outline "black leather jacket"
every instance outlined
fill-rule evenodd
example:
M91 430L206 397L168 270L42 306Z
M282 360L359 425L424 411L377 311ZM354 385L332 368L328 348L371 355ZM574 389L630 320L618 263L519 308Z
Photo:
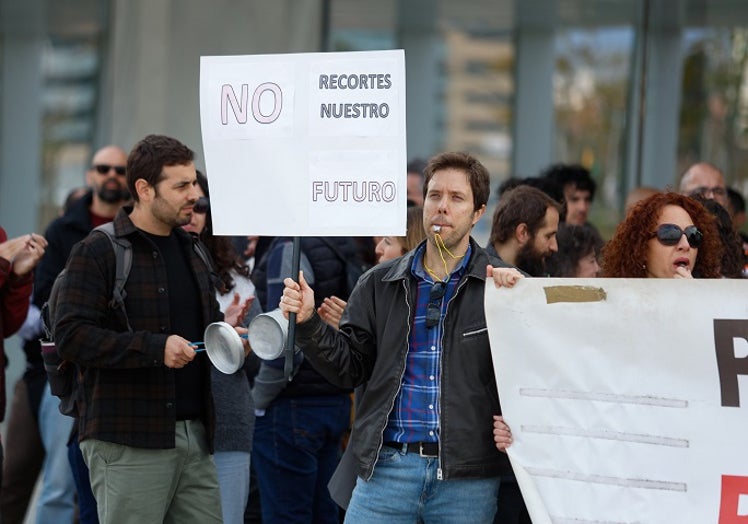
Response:
M372 476L388 418L398 393L405 368L410 328L417 284L410 270L415 250L404 256L374 267L364 275L351 295L338 332L329 327L316 315L297 327L297 343L318 371L329 381L342 387L353 387L366 383L366 390L358 406L350 444L358 465L358 475L368 480ZM441 368L439 447L439 476L444 479L492 477L511 472L507 456L496 449L492 434L492 415L501 414L484 312L484 295L487 265L511 267L497 259L491 258L471 239L472 253L467 269L448 305L445 322Z

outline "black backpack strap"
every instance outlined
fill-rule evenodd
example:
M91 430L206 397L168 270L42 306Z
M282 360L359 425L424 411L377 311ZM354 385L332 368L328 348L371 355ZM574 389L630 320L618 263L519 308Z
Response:
M205 265L208 270L213 274L215 273L215 265L212 257L208 251L205 245L201 242L197 236L193 236L193 248L195 252L201 259Z
M196 234L191 234L193 247L194 251L202 261L208 270L211 283L217 291L223 288L223 283L220 276L216 270L216 266L212 256L203 242L199 238Z

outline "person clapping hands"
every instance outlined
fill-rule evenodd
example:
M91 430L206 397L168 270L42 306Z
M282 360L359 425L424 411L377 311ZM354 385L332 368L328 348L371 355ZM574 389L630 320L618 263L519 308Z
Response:
M35 232L25 235L6 240L0 244L0 257L8 261L11 265L13 274L20 277L26 275L38 264L45 252L47 245L46 239Z

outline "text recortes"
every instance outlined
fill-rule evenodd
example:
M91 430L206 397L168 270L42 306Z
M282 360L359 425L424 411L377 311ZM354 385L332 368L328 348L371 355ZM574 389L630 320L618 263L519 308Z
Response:
M386 90L392 87L391 74L361 73L359 74L319 74L319 90ZM391 112L388 103L364 102L356 102L354 103L322 103L320 107L320 118L352 119L363 118L387 118Z

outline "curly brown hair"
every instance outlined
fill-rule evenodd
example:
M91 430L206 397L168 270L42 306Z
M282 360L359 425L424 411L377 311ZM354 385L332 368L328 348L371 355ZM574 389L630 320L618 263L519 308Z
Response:
M714 217L697 201L689 197L673 192L656 194L637 203L618 226L613 236L603 249L601 276L620 278L643 278L647 276L644 262L647 258L648 243L655 228L662 209L669 205L679 206L687 212L695 225L704 235L692 273L695 278L720 278L720 263L722 256L722 246Z

